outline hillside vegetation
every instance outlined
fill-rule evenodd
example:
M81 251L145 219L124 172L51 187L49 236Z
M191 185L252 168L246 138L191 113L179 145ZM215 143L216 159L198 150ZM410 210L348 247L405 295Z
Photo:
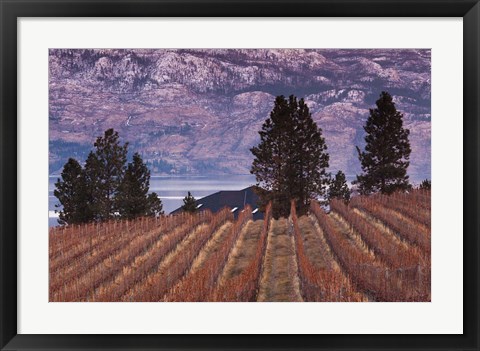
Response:
M264 221L252 221L251 208L245 208L235 220L230 210L225 209L216 213L205 211L196 213L113 221L51 228L49 236L49 272L50 276L49 301L324 301L431 301L431 270L430 191L414 190L407 194L361 196L353 198L349 205L332 200L330 213L326 213L317 202L312 202L309 212L303 216L297 216L293 202L289 218L272 219L271 205L267 207Z

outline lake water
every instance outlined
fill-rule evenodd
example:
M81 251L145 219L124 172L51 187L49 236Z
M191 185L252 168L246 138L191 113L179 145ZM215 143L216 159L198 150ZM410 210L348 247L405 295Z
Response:
M255 184L255 178L251 175L226 175L224 176L180 176L176 177L164 176L151 176L150 183L150 191L158 194L162 202L164 212L167 214L173 211L183 205L183 199L189 190L196 199L201 198L222 190L240 190ZM49 181L49 225L54 226L58 224L55 212L55 205L59 201L53 194L58 176L50 176Z
M253 175L226 175L224 176L179 176L175 177L167 176L151 176L150 183L150 191L158 194L162 201L164 212L167 214L173 211L183 205L183 199L189 190L196 199L201 198L222 190L241 190L256 183ZM54 183L57 181L58 176L50 176L49 181L49 226L54 226L58 224L55 212L55 205L59 201L53 194L55 187ZM356 178L355 175L347 175L346 178L349 183ZM415 177L420 179L430 178L425 176L423 178ZM414 184L420 184L419 180ZM411 176L412 179L416 178Z

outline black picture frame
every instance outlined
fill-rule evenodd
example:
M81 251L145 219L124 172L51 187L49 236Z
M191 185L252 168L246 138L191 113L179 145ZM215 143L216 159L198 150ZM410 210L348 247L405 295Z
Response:
M74 350L132 349L167 350L200 349L204 350L253 349L261 350L286 349L365 350L379 349L384 350L479 350L479 254L478 187L479 165L479 123L480 79L479 62L480 6L477 0L275 0L116 0L112 1L66 0L0 0L1 22L1 56L0 181L0 245L1 249L0 268L0 345L3 350ZM204 17L365 17L463 17L464 111L463 121L464 173L464 223L464 269L463 274L464 290L464 333L460 335L33 335L17 334L17 175L17 115L17 18L22 17Z

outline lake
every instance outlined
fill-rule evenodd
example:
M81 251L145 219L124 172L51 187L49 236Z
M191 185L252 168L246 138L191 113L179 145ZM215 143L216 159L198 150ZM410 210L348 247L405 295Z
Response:
M164 212L167 214L173 211L183 205L183 199L189 190L196 199L201 198L222 190L240 190L255 184L255 177L251 175L225 175L223 176L151 176L150 183L150 191L158 194L162 201ZM53 194L55 188L54 184L59 176L49 176L49 226L54 226L58 224L57 219L57 214L54 213L55 209L55 204L59 202ZM349 183L356 178L355 175L347 175L346 178ZM416 177L411 175L412 179L425 179L430 177ZM420 184L419 180L413 184Z
M183 199L189 190L196 199L201 198L222 190L240 190L255 184L255 178L251 175L226 175L224 176L151 176L150 183L150 191L158 194L162 202L164 212L167 214L173 211L183 205ZM58 224L57 219L57 214L55 214L55 205L59 201L53 194L58 176L49 176L49 226L54 226Z

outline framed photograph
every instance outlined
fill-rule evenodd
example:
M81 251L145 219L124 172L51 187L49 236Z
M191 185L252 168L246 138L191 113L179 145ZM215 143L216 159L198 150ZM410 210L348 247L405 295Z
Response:
M302 1L154 1L40 1L2 1L1 111L1 348L7 350L40 349L366 349L479 349L478 291L479 265L478 256L479 22L479 1Z

